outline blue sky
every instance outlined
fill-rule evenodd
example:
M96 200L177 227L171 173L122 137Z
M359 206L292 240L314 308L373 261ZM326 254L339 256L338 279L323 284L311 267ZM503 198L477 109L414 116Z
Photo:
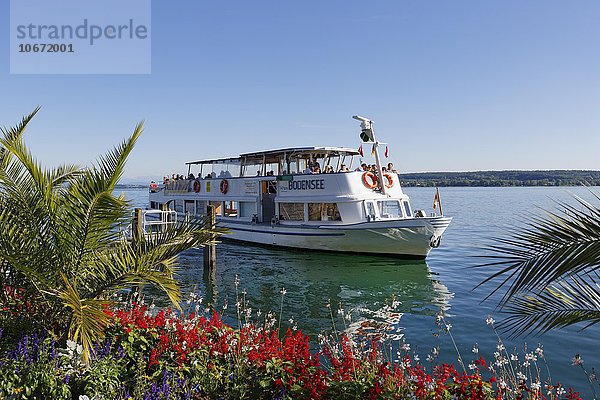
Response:
M373 118L379 139L389 143L390 158L405 172L510 169L599 169L600 127L600 3L596 1L350 1L152 1L152 73L148 75L9 75L9 7L6 1L0 3L0 55L0 125L12 125L39 104L43 108L31 126L26 139L35 154L47 165L69 162L87 164L130 133L138 120L145 119L146 129L127 166L126 177L155 176L186 172L183 163L188 160L233 155L249 151L290 146L321 145L359 147L358 126L350 115L361 114Z

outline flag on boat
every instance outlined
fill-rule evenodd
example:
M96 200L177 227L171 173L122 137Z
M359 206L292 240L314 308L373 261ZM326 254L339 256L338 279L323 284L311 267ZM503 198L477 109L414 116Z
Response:
M364 157L363 149L362 147L362 143L358 149L358 153L362 156L360 157Z
M372 152L371 153L373 157L375 154L375 143L372 147Z
M388 148L387 144L385 150L384 154L387 159L389 154Z
M443 212L442 207L439 190L439 188L436 188L436 193L434 197L433 206L434 211L439 205L439 210L441 215L443 216Z

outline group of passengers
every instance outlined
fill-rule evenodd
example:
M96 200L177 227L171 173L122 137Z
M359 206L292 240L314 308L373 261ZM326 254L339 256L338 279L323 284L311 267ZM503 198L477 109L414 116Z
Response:
M319 174L323 173L327 174L336 172L332 166L328 165L322 170L319 162L309 162L305 170L304 169L304 174ZM341 164L337 172L351 172L345 164Z
M171 179L167 176L163 177L163 184L167 187L172 186L174 182L181 181L189 181L197 179L214 179L219 178L223 179L232 177L232 174L228 171L222 170L218 176L214 171L209 173L203 178L199 172L196 178L193 173L190 173L186 179L184 175L174 174L173 173ZM306 169L304 170L304 174L336 173L334 169L331 165L328 165L322 170L319 162L309 162ZM377 168L375 164L370 165L363 163L354 171L360 171L371 172L378 174ZM398 173L391 162L386 166L388 167L383 166L381 171L385 174L387 172ZM352 172L345 164L341 164L337 172ZM266 172L266 176L274 176L273 170ZM261 176L261 170L257 171L257 176Z
M378 170L376 165L375 164L369 165L365 163L362 163L360 167L359 167L354 171L358 171L371 172L375 174L378 174ZM390 173L398 173L398 171L394 168L393 163L389 162L386 168L386 166L382 166L382 173L384 174L389 172Z
M202 177L201 173L198 173L197 177L192 173L188 174L187 179L184 175L176 174L172 174L172 177L166 176L163 177L163 185L168 188L177 185L177 181L185 181L188 183L191 181L198 179L214 179L219 178L223 179L228 178L232 178L232 174L228 171L222 170L218 176L214 171L209 173L203 178Z

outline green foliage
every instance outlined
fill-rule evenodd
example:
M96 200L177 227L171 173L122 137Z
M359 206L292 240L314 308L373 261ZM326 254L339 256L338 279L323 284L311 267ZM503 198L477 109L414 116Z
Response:
M42 349L46 349L32 355L21 350L15 350L15 356L2 358L3 364L0 370L0 398L7 399L71 399L71 390L65 378L68 374L68 358L54 358L49 350L51 346L51 339L46 339L41 344ZM22 349L27 348L29 352L33 352L30 346L24 346L20 343Z
M508 237L497 238L490 249L494 254L489 257L491 261L483 266L496 269L483 283L496 279L502 280L495 291L506 289L500 303L501 308L511 315L499 325L517 334L528 332L542 333L552 329L580 323L584 323L583 329L600 321L600 292L598 288L598 269L600 265L600 208L574 195L576 205L562 202L558 202L561 212L547 212L547 217L531 217L525 227L514 228ZM599 201L598 195L594 194Z
M122 174L128 157L142 132L143 124L138 124L130 137L98 159L95 165L84 168L68 165L47 169L37 162L24 143L22 136L36 110L15 128L2 130L3 136L0 141L0 260L3 271L3 287L17 287L32 295L33 307L44 311L48 324L42 327L61 337L66 336L82 344L84 359L88 361L93 343L101 339L108 320L102 308L117 291L147 284L152 285L165 292L176 307L180 298L179 287L175 278L178 254L190 248L200 246L212 239L215 232L207 220L190 219L148 239L143 238L135 243L123 240L120 232L130 219L131 211L129 204L122 196L115 196L114 189Z

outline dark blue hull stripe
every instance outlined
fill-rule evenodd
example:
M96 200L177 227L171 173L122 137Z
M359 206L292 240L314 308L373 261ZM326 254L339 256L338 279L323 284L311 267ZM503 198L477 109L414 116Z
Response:
M270 234L280 235L303 236L344 236L344 233L308 233L286 232L264 231L261 230L247 229L235 227L227 227L234 231L241 231L257 233Z

